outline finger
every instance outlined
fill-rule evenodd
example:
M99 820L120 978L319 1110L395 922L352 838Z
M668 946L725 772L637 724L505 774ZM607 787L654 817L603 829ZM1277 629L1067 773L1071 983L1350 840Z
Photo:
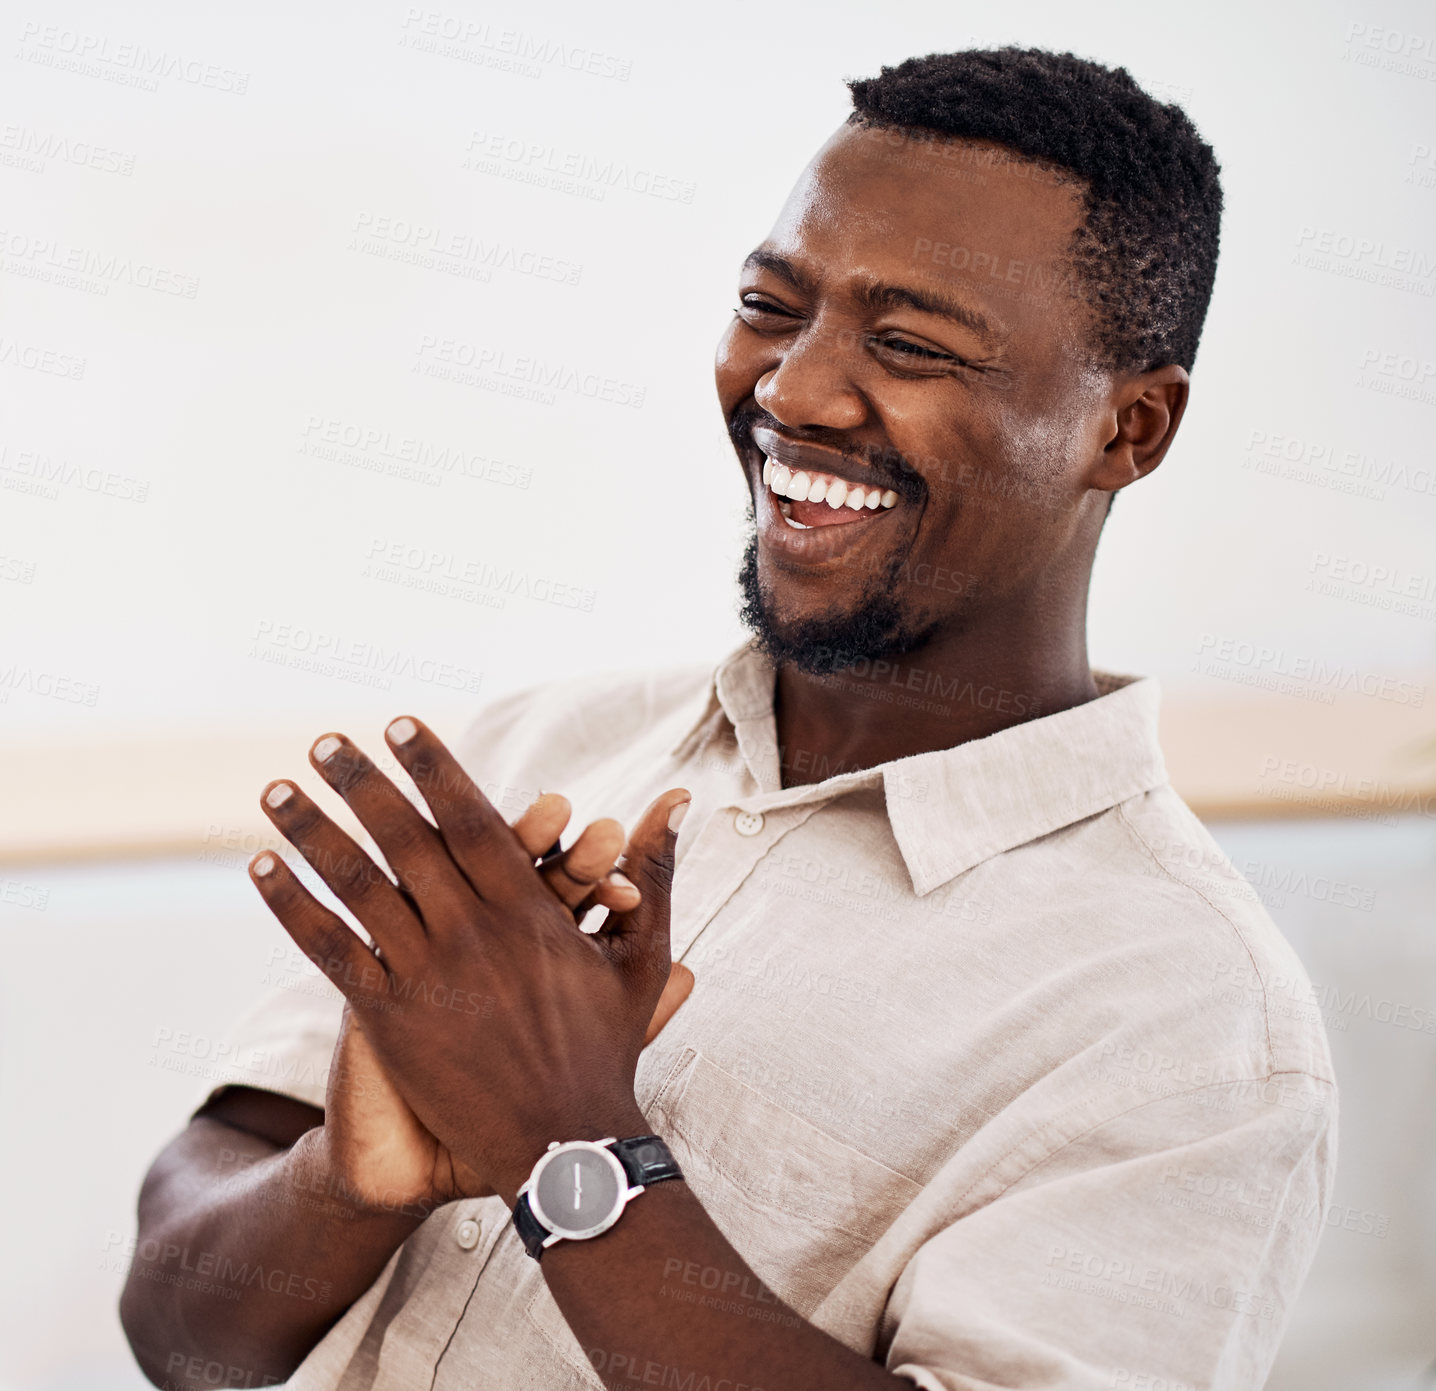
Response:
M624 835L622 825L611 818L603 818L590 824L566 851L542 864L539 869L540 875L559 899L570 909L576 909L613 868L623 847Z
M440 741L422 722L408 716L395 719L385 731L389 745L424 797L451 856L481 898L498 902L513 900L531 891L533 860L505 820Z
M345 735L329 733L316 740L310 751L310 761L322 778L342 797L371 836L405 892L412 896L424 917L435 915L441 905L456 908L468 899L470 885L453 861L439 832L389 777Z
M544 792L525 810L513 824L513 829L531 859L538 859L557 843L571 816L571 806L567 798L556 792Z
M386 873L296 785L282 778L267 785L260 799L263 812L314 869L392 961L402 961L408 945L423 935L423 926L413 908Z
M691 801L691 793L679 787L660 794L642 815L619 866L640 890L641 900L637 907L625 913L611 913L596 937L615 963L631 974L642 990L652 990L655 1001L671 973L670 900L678 829Z
M603 907L611 913L625 913L637 908L642 896L637 888L621 870L615 869L598 882L588 896L574 910L576 919L596 907Z
M690 994L695 982L693 972L684 963L672 962L670 973L645 1034L644 1046L653 1041Z
M351 1002L364 1001L385 986L388 977L385 968L339 916L318 902L279 855L263 851L248 864L251 878L269 908L304 955L320 969Z
M622 916L605 925L605 932L615 936L661 929L666 939L669 906L678 827L692 797L686 789L677 788L659 795L642 814L618 864L619 868L639 890L642 900L639 910Z

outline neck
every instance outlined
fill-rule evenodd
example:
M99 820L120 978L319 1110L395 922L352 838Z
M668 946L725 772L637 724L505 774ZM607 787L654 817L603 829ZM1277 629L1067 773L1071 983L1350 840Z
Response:
M812 676L784 664L776 675L775 708L783 787L806 784L907 756L947 748L1083 703L1098 696L1085 650L1085 593L1076 611L1055 624L1051 614L988 613L963 624L960 630L940 632L918 649L823 676Z

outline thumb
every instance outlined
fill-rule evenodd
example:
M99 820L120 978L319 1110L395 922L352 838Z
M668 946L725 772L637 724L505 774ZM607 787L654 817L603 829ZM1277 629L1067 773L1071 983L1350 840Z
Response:
M671 957L670 937L670 906L678 828L692 798L686 789L678 788L661 793L642 814L618 864L639 890L642 898L637 906L623 914L610 913L599 934L608 940L616 960L627 969L652 968L658 983L668 979Z

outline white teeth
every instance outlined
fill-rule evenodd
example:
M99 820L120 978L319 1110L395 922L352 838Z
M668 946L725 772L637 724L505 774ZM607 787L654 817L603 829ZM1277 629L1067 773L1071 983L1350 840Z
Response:
M789 525L801 529L809 529L803 524L793 521L789 514L788 501L826 502L833 510L845 506L855 511L862 510L891 509L899 500L898 494L892 489L866 488L829 475L809 473L803 470L794 470L765 456L762 468L762 481L777 497L783 514Z

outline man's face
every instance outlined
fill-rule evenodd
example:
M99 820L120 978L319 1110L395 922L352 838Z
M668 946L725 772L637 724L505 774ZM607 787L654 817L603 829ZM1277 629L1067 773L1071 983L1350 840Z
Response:
M1071 585L1075 557L1082 582L1108 498L1087 481L1106 441L1100 417L1111 379L1087 364L1088 317L1069 270L1069 250L1083 214L1076 185L985 144L917 139L903 133L844 125L804 172L772 230L740 273L739 310L719 346L715 373L722 408L752 493L755 528L743 565L744 616L774 656L814 673L915 649L936 635L1055 585ZM766 456L779 483L805 472L813 500L785 502L761 479Z

